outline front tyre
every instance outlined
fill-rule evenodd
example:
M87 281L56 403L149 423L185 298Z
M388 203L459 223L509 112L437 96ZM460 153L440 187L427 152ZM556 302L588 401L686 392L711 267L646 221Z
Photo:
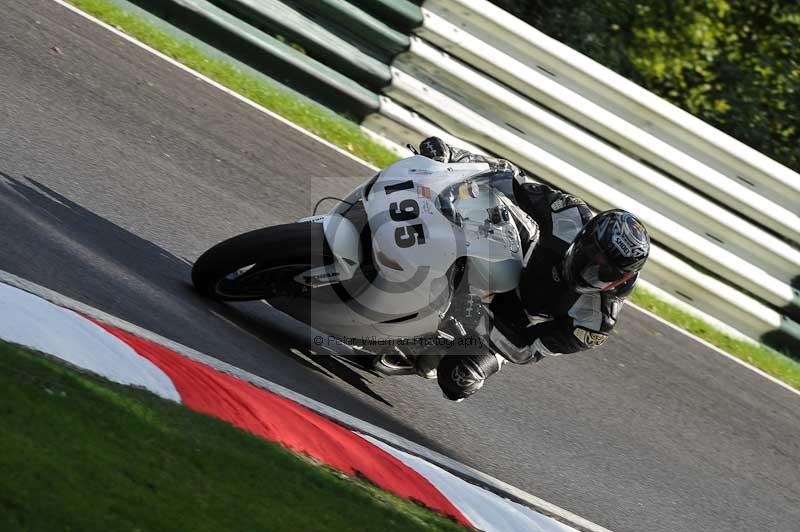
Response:
M215 299L227 301L269 300L277 296L294 297L308 288L294 281L295 276L314 267L329 263L333 260L325 245L322 224L305 222L275 226L249 232L221 242L204 253L195 263L192 269L192 280L195 287L201 294Z

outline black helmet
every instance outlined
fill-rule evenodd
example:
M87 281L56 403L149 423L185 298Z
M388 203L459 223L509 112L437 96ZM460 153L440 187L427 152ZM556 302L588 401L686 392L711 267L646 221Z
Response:
M572 289L584 293L609 290L634 277L643 267L649 254L650 246L649 237L645 228L630 212L616 209L599 213L583 227L567 250L564 260L563 273L565 279Z

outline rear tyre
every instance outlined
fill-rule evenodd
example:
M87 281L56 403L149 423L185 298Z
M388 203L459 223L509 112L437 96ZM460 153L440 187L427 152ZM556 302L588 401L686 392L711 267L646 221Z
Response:
M306 222L268 227L240 235L219 243L204 253L195 263L192 269L192 282L199 293L220 300L229 301L268 300L276 295L291 296L308 288L293 280L296 275L314 267L329 263L333 260L325 244L322 224Z

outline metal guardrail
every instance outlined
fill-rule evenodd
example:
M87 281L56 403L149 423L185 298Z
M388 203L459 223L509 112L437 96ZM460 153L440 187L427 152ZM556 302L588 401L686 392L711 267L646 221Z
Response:
M638 92L619 82L607 69L545 36L483 0L233 0L133 0L145 8L242 61L358 119L395 140L418 142L421 136L436 134L469 149L484 150L506 157L550 183L585 197L594 208L624 207L641 216L658 242L644 277L672 295L751 336L764 338L777 347L800 346L800 326L786 316L800 316L800 298L791 285L800 281L800 251L786 240L800 242L800 220L793 194L800 177L751 149L740 149L734 140L696 119L685 123L678 110L628 81Z
M425 12L425 24L415 32L460 59L497 79L535 101L560 114L628 152L644 159L727 206L796 243L800 243L800 215L754 192L739 181L732 179L671 145L645 130L634 125L589 99L571 90L534 66L510 56L431 12ZM717 130L717 135L725 135Z
M754 224L738 216L664 174L624 153L593 135L526 99L510 89L485 76L417 38L412 38L409 52L398 56L393 66L463 104L490 120L575 166L583 169L601 181L633 197L673 219L678 220L690 230L710 240L787 284L800 272L800 251ZM468 129L458 133L468 141L475 135ZM386 92L392 94L391 87Z
M278 0L215 0L216 4L247 23L259 29L279 35L286 41L302 48L308 56L326 65L362 85L371 89L379 90L391 83L391 73L387 64L363 51L332 31ZM355 17L356 10L351 8L349 12L341 14L351 18L355 24L371 17ZM375 36L381 40L385 37L378 32ZM382 33L388 33L392 31L387 26ZM331 6L330 2L322 5Z
M576 51L537 30L486 0L424 0L424 7L486 43L550 76L564 87L600 105L617 116L671 145L690 157L705 164L758 194L796 212L800 200L800 175L759 152L723 133L715 128Z
M592 175L528 141L509 129L503 128L466 106L399 70L395 70L392 84L388 89L389 96L422 112L457 135L463 137L521 165L533 174L566 190L573 191L599 209L620 207L635 213L645 224L653 237L658 241L717 273L732 282L774 305L783 306L791 304L794 294L791 287L719 246L709 239L691 232L673 220L599 180Z
M388 65L396 55L407 50L410 45L410 39L406 32L397 31L382 21L391 17L393 12L400 23L405 19L409 27L415 27L422 23L419 10L412 7L412 12L398 12L384 9L383 16L376 17L362 10L372 4L369 0L358 3L358 7L342 0L284 0L284 3L296 9L311 20L318 22L321 26L332 27L350 43L354 43L361 49L373 55ZM377 1L376 8L389 6Z
M456 134L472 132L470 140L516 162L539 177L564 189L574 191L596 208L622 207L638 215L658 242L669 242L669 247L706 265L767 301L779 306L790 304L794 294L792 288L708 240L686 229L672 220L606 184L510 131L500 127L474 111L426 85L414 77L395 71L390 95L430 116Z
M348 115L360 119L379 110L379 97L376 91L360 84L344 74L235 16L207 0L130 0L135 4L254 68L290 86L302 88L302 92L336 109L346 109Z

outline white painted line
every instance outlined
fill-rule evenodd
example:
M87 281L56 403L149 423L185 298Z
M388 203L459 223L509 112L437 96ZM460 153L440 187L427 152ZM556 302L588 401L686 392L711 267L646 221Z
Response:
M568 511L454 460L376 426L253 374L166 338L51 290L4 271L0 270L0 282L32 294L61 307L75 311L144 339L152 341L187 357L289 399L352 430L376 438L412 455L420 457L471 483L506 498L529 507L541 513L585 532L611 532L606 529Z
M254 102L152 48L130 36L69 4L63 0L52 0L56 3L104 28L131 43L155 55L176 67L215 87L238 100L279 121L297 131L308 136L329 148L357 162L374 171L380 170L371 164L338 147ZM679 333L688 337L747 368L790 391L800 395L799 391L704 340L629 302L632 307L666 325Z
M243 103L265 114L291 128L313 139L334 151L374 171L380 169L341 148L302 128L296 124L268 109L213 80L134 38L127 34L62 0L52 0L56 3L113 33L117 36L147 51L183 71L188 73Z

